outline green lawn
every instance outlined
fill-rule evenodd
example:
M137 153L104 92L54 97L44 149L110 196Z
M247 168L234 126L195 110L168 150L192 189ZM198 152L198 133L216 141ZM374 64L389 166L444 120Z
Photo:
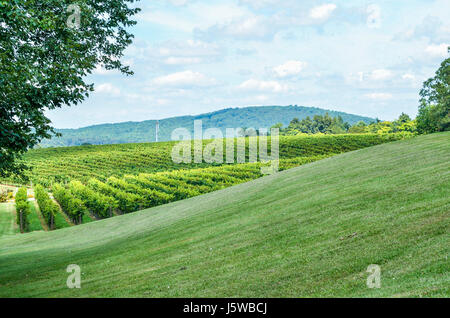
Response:
M29 228L30 232L33 231L40 231L44 230L42 224L41 220L38 215L38 212L34 203L34 202L29 201L31 202L28 202L30 207L30 212L28 216L28 219L30 224Z
M92 216L88 214L90 213L86 211L83 215L82 218L82 224L84 224L89 223L94 221L95 220L91 217Z
M54 222L55 229L60 229L68 227L70 227L70 225L66 220L62 214L63 212L60 211L60 212L55 215Z
M10 203L0 203L0 236L14 234L19 232L17 226L15 226L15 217L13 212L14 208L14 204Z
M243 297L369 297L450 296L450 268L448 259L450 248L450 133L441 133L377 146L343 154L209 194L134 213L51 232L39 232L0 237L0 297ZM70 264L81 265L82 289L68 289L66 267ZM367 267L371 264L381 265L381 289L370 289L366 287Z

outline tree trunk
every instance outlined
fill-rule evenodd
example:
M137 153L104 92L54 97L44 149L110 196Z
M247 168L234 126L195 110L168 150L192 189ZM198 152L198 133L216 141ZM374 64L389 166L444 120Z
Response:
M50 227L51 230L55 229L54 228L54 216L55 215L51 214Z

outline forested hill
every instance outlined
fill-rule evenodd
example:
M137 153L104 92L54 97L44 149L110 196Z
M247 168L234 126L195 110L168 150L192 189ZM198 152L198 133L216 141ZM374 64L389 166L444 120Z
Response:
M269 128L273 125L280 122L286 126L294 118L302 119L308 116L323 115L328 112L330 116L334 117L339 115L350 124L354 124L361 120L367 123L375 120L371 118L334 111L311 107L295 106L259 106L257 107L235 108L230 108L210 113L203 114L195 116L186 116L169 118L160 120L159 141L167 141L171 140L171 134L174 129L179 128L185 128L193 132L193 124L194 120L203 120L203 130L212 127L221 129L224 133L226 128L252 127L256 129L263 128ZM109 144L143 142L151 142L155 141L155 120L148 120L140 122L128 122L113 124L103 124L77 129L62 129L56 130L64 136L48 140L44 140L41 144L42 147L60 146L75 146L87 143L92 144Z

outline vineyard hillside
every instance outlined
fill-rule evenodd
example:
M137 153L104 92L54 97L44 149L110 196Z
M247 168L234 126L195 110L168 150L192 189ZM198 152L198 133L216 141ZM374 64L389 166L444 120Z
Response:
M121 177L128 174L150 173L183 169L192 169L219 165L204 163L177 164L172 161L171 155L172 149L176 142L162 142L158 143L125 144L111 145L47 148L31 150L24 155L22 161L33 169L26 173L32 182L49 188L55 183L66 183L72 180L86 182L91 178L96 178L103 181L112 176ZM371 146L403 138L403 136L394 134L382 135L335 135L313 136L280 136L280 159L292 159L298 157L308 157L322 155L331 155ZM1 179L0 183L25 184L29 183L13 176L7 179ZM247 162L248 160L249 137L246 141ZM211 141L204 141L205 146Z

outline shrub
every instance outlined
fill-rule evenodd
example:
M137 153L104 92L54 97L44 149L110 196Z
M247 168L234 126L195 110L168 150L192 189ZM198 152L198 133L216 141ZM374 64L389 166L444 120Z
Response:
M6 202L8 199L8 193L5 191L1 191L0 194L0 203Z
M111 216L113 211L118 207L118 202L113 197L102 194L96 191L89 188L78 181L71 181L69 184L69 188L74 197L78 198L83 201L84 205L94 214L99 217L105 218Z
M20 188L16 194L15 198L16 206L16 217L17 215L16 221L19 226L21 232L28 232L29 230L29 221L28 216L30 212L30 207L28 202L27 193L27 189L25 188Z
M49 196L45 189L40 185L36 185L34 189L36 199L40 209L41 213L44 218L50 229L55 229L54 219L56 215L59 211L59 207Z
M70 190L58 184L53 186L53 194L56 200L60 205L62 209L71 220L76 224L81 224L83 215L87 209L81 199L77 198L72 194Z

